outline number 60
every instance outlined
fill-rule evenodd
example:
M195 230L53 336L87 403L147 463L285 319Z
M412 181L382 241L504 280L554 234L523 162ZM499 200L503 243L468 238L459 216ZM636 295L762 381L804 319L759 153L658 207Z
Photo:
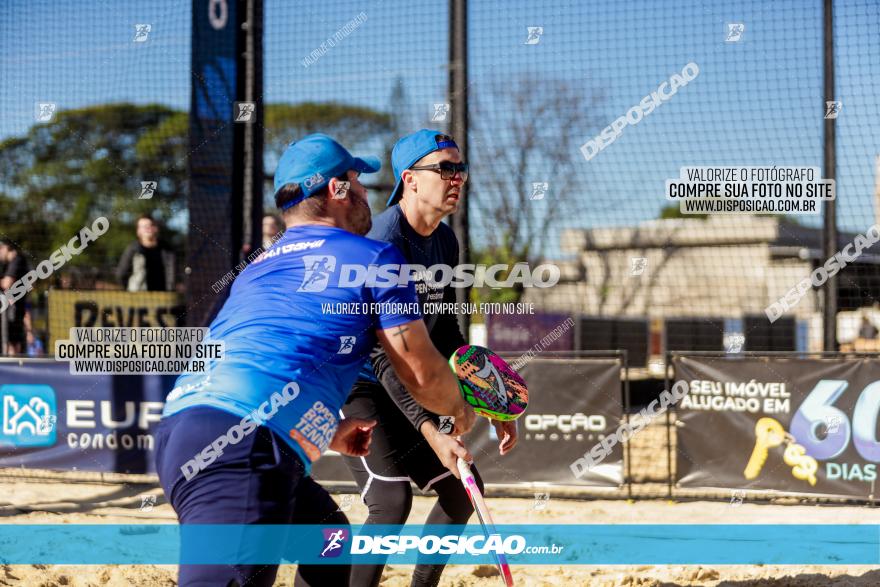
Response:
M877 419L880 412L880 381L876 381L865 387L858 399L853 411L852 433L849 419L845 413L832 405L848 387L848 382L843 380L821 380L806 398L792 418L790 430L796 441L806 447L807 453L819 460L829 460L838 456L848 447L851 433L856 450L866 461L880 462L880 443L876 438ZM837 433L829 434L822 440L816 434L820 424L827 424L834 419L839 422Z

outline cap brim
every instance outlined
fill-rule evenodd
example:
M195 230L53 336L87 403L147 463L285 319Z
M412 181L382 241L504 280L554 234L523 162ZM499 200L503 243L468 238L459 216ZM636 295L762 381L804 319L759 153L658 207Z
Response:
M354 157L354 169L360 173L374 173L379 171L381 167L381 162L377 157L371 156L365 157Z
M391 206L398 199L401 194L402 190L402 177L396 183L394 188L389 198L386 203L386 207Z

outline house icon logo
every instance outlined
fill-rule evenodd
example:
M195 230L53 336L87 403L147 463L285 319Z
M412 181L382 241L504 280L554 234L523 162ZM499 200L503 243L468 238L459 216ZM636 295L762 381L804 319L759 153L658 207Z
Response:
M51 446L56 443L56 428L55 424L57 415L55 392L49 385L19 384L0 384L0 445L10 445L18 447L28 447Z

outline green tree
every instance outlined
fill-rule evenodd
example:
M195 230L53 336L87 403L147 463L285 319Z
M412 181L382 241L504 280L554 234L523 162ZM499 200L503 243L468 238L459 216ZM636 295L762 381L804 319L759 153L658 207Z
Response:
M660 219L673 219L680 218L703 219L708 218L708 214L685 214L680 211L680 207L678 203L674 203L662 207L659 216Z
M311 133L319 132L330 135L357 155L360 151L370 154L383 152L392 139L390 115L369 108L334 102L321 103L305 102L295 104L279 103L266 105L264 118L265 134L265 159L267 183L264 203L268 209L274 208L273 189L270 181L281 155L290 142ZM383 167L390 164L383 161Z
M108 278L123 249L134 239L133 221L141 214L149 214L164 224L186 208L187 114L158 104L138 105L118 102L59 112L52 122L32 126L25 136L8 138L0 144L0 231L20 244L32 265L46 259L51 252L102 215L110 220L110 230L90 246L87 253L73 258L69 264L91 269L92 278ZM142 181L157 181L158 187L152 199L139 199ZM182 235L166 227L165 238L173 244L182 245Z

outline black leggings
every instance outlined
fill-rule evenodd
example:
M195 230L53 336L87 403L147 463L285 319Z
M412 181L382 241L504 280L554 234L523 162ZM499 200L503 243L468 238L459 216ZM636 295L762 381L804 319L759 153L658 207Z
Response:
M343 409L346 417L377 419L380 423L374 430L369 455L361 458L345 457L345 461L355 478L370 513L365 524L402 524L406 522L411 510L413 494L410 479L423 489L432 489L438 494L438 499L424 524L462 525L467 523L474 510L462 484L439 460L427 442L404 416L381 387L371 385L369 389L357 385ZM351 587L374 587L378 585L384 569L383 565L352 565ZM445 564L417 564L412 579L412 587L437 586ZM471 467L478 485L483 491L483 482L476 467Z

